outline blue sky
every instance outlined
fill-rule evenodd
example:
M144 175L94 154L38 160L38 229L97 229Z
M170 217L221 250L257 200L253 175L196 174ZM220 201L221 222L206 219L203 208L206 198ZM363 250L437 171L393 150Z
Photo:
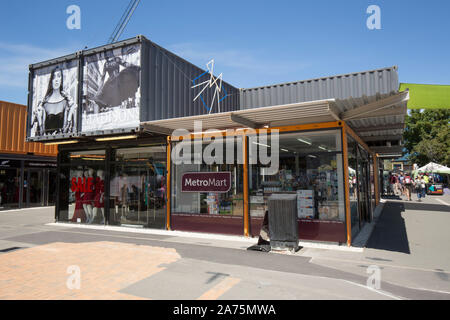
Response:
M224 80L237 87L252 87L271 84L367 70L398 65L401 82L436 84L450 84L450 0L411 1L351 0L282 1L251 0L203 1L164 1L142 0L121 38L125 39L140 34L203 68L210 59L215 58L215 71L223 74ZM0 1L0 99L26 105L27 93L28 65L80 50L86 46L90 48L105 44L130 0L80 0ZM369 30L366 26L367 15L366 10L369 5L378 5L381 9L381 30ZM81 30L69 30L66 26L67 15L66 8L74 4L81 8Z

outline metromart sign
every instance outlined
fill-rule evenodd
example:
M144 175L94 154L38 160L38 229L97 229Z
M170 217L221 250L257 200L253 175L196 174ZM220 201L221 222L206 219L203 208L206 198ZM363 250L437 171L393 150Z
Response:
M232 180L231 176L231 172L190 172L182 175L182 182L181 184L182 192L204 192L227 193L231 188L231 184Z

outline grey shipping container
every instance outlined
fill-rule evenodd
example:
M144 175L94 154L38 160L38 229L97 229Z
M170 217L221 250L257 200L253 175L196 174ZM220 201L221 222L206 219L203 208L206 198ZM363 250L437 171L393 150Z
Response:
M216 86L205 86L210 79L210 75L207 71L192 64L147 39L141 35L134 38L95 48L81 51L70 55L30 65L27 131L27 141L65 140L83 136L99 136L140 131L140 122L238 110L240 101L238 89L223 81L218 80L217 84L221 83L220 92L216 92ZM123 121L117 121L116 127L97 130L83 130L83 120L86 101L85 82L94 81L95 77L99 78L106 68L97 68L97 74L85 74L87 63L97 56L107 59L109 52L137 45L140 51L139 80L140 96L138 120L132 125L123 125ZM31 128L39 123L33 118L37 111L38 100L42 103L44 93L50 91L52 75L49 78L50 70L59 66L66 65L76 61L77 69L72 68L72 78L77 77L73 81L72 91L76 91L70 100L77 104L76 126L69 132L56 132L52 134L31 134ZM46 78L36 87L35 75L45 68ZM205 88L201 95L194 102L194 98ZM35 91L38 87L41 92L38 96ZM214 93L218 95L213 101ZM200 83L198 87L192 87Z
M252 88L241 89L241 109L247 109L296 103L310 101L328 99L333 99L342 100L380 96L387 96L394 92L397 92L399 87L397 67L392 67L353 73L285 83Z
M141 118L141 121L147 121L191 116L205 114L210 112L209 108L212 108L211 113L218 113L217 99L212 103L215 87L208 87L196 101L193 100L197 95L202 90L203 86L191 88L196 84L209 80L210 76L206 71L192 64L150 41L146 39L143 42L144 56L147 57L143 63L143 67L147 72L143 73L149 77L146 91L144 91L143 102L148 107L141 109L144 113ZM239 90L223 81L219 99L223 99L220 103L220 112L225 112L239 110Z

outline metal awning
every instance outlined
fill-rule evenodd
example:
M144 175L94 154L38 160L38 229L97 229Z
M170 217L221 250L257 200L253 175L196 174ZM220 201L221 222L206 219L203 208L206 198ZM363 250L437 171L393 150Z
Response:
M258 108L228 112L177 118L151 121L141 123L141 127L145 130L156 133L171 135L174 130L179 129L185 129L191 132L196 129L194 126L196 121L201 121L203 130L218 129L216 130L243 128L262 128L265 126L273 127L296 124L303 124L334 121L340 120L338 113L333 104L336 101L333 99L323 100L291 104Z
M399 139L403 133L404 121L407 110L407 102L409 98L409 91L394 92L389 95L378 96L370 99L353 99L343 100L329 99L273 106L248 109L236 111L193 116L151 121L140 123L144 131L168 135L172 135L173 131L177 129L184 129L190 132L199 131L195 126L196 121L201 121L201 131L246 128L253 128L274 127L336 121L346 121L355 132L365 141L374 141L392 138L392 140ZM379 148L380 153L390 152L389 147Z

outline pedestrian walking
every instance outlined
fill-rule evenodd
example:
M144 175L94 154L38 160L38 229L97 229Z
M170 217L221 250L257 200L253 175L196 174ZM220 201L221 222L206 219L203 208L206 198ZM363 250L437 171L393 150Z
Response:
M425 188L425 185L422 176L418 176L415 180L415 188L417 195L419 203L420 202L422 201L421 198L423 198L423 192Z
M429 178L427 173L425 173L423 177L424 182L425 186L423 194L424 199L427 194L427 191L430 185L430 178Z
M394 195L398 194L397 193L397 180L398 182L396 174L393 174L391 177L391 188L392 190Z
M407 198L408 201L412 201L411 196L411 195L413 188L413 182L411 176L408 174L410 173L406 173L404 180L405 190Z
M396 176L396 194L397 196L401 196L402 193L400 179L400 175L398 174L394 175Z
M400 195L406 195L405 187L404 182L404 178L403 173L400 173L399 178L399 183Z

